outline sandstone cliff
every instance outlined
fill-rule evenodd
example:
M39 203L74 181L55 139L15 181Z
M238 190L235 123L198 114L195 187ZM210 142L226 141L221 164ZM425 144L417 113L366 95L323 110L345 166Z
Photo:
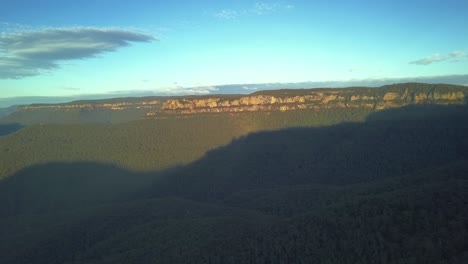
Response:
M105 102L98 101L78 102L63 104L39 105L20 106L16 111L32 111L44 109L53 110L87 110L106 109L116 111L131 109L141 109L147 117L156 117L160 115L235 112L274 111L285 111L307 109L342 108L363 108L375 110L379 110L415 104L466 104L468 96L468 87L449 85L436 85L413 83L384 86L379 88L353 88L331 89L312 89L265 91L255 93L248 95L220 95L155 98L143 98L131 101Z

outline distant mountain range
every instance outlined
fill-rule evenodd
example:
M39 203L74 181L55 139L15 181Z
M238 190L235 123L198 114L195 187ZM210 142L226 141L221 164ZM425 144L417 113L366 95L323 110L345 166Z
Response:
M315 111L326 109L359 109L366 112L417 104L465 104L468 97L468 86L462 86L443 84L403 83L373 88L360 87L346 88L286 89L274 90L263 90L244 95L219 94L176 96L157 96L135 97L93 100L82 100L57 104L35 104L18 106L15 112L1 119L0 123L9 124L16 123L24 125L51 123L119 123L137 120L167 118L167 115L180 115L224 113L236 114L250 112L280 112L306 110Z
M342 81L307 82L285 83L263 83L237 84L191 87L180 87L172 89L162 90L117 91L103 94L90 94L70 96L30 96L22 97L0 98L0 108L16 105L26 105L36 103L62 103L79 100L87 100L113 98L150 96L169 96L213 94L248 94L257 91L267 90L288 89L328 88L361 87L376 87L398 83L415 82L433 84L448 84L468 86L468 74L464 75L452 75L424 77L392 78L380 78L362 79Z

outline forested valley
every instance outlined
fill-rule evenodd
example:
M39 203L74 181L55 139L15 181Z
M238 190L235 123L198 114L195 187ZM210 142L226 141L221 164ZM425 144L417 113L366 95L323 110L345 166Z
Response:
M103 160L83 159L72 156L66 159L27 166L18 165L18 169L0 182L0 263L462 263L468 259L468 140L468 110L466 106L447 106L421 105L385 110L361 115L350 112L338 114L356 117L343 122L326 117L328 125L282 126L281 120L296 120L288 116L268 120L268 115L246 115L242 117L266 118L264 127L269 131L255 132L244 126L232 140L227 128L232 123L222 116L202 115L184 122L195 122L196 118L217 120L198 128L190 123L191 131L218 131L205 136L205 141L216 140L217 146L203 143L203 137L182 137L173 131L180 131L181 119L176 120L168 132L178 144L169 145L180 152L173 152L167 147L179 164L169 161L159 168L134 169ZM13 149L8 143L13 139L34 142L35 137L50 137L50 141L36 140L51 148L41 152L46 156L57 151L53 144L65 139L52 131L63 129L70 135L95 131L97 140L91 144L75 140L76 150L104 141L98 134L111 135L116 145L133 144L132 134L148 131L142 121L120 125L118 134L105 125L34 125L2 137L10 139L1 147ZM124 158L131 146L114 150ZM141 161L161 158L155 155L141 156ZM44 135L29 132L44 129ZM155 145L164 146L157 137ZM312 120L310 112L303 115ZM297 116L301 123L306 118ZM290 116L295 112L282 113Z

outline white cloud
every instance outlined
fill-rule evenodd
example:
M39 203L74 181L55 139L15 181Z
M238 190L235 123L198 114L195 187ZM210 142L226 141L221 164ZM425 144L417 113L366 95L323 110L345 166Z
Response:
M292 5L286 5L281 3L275 2L256 2L252 11L252 12L257 14L260 15L271 13L284 9L292 9L295 7Z
M54 28L52 29L47 29L6 34L0 35L0 79L15 79L42 74L48 71L59 68L59 62L69 60L91 58L95 57L99 54L116 51L118 49L129 45L133 42L149 42L155 40L151 35L128 30L105 28Z
M427 57L421 59L415 60L410 62L410 64L423 65L428 65L434 63L446 61L457 61L460 59L468 57L468 54L464 51L454 51L447 54L439 54L437 53Z
M224 9L215 13L214 16L219 19L227 19L225 20L233 19L237 18L239 16L239 12L235 10L225 9Z
M214 86L208 86L188 87L184 87L176 84L175 83L176 87L172 87L158 91L158 94L167 95L202 95L211 94L215 92L219 91L219 88Z
M218 11L214 13L214 17L220 19L227 19L225 20L234 19L242 16L249 15L264 15L276 12L283 10L290 10L295 8L295 6L290 4L286 4L279 2L256 2L250 8L237 10L231 9L223 9Z
M258 87L255 87L243 86L242 89L247 90L258 90Z

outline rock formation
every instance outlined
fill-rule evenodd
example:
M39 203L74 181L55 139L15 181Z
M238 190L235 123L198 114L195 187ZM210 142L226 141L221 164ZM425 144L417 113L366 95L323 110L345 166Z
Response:
M468 87L449 85L436 85L413 83L383 86L379 88L352 88L330 89L311 89L263 91L247 95L216 95L198 96L145 98L129 101L114 99L115 102L92 101L61 104L43 104L18 107L17 111L32 111L44 109L55 110L82 110L105 109L120 111L128 109L144 109L146 117L156 117L160 115L210 113L269 111L286 111L306 109L345 108L363 108L375 110L379 110L415 104L466 104L468 96Z

